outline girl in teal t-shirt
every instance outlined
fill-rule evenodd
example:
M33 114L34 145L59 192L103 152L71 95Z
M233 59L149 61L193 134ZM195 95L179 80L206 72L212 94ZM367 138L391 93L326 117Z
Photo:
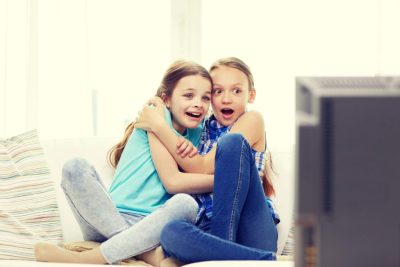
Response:
M194 221L198 208L196 201L189 195L183 193L206 192L212 190L214 176L202 174L188 174L180 172L175 161L154 135L139 129L134 130L134 122L127 127L123 140L112 148L109 154L110 163L116 168L113 182L108 193L93 166L84 159L74 159L64 164L62 186L74 214L80 226L85 240L101 242L101 246L82 252L70 251L49 243L36 243L35 248L35 256L38 261L110 264L118 263L122 260L135 256L146 260L146 253L159 245L161 231L165 224L175 219L183 219ZM208 72L201 66L192 62L180 60L173 63L166 72L156 95L162 98L167 108L164 113L167 121L176 134L186 137L195 144L199 143L202 127L202 123L210 105L212 81ZM157 157L163 155L162 164L153 162L152 156L157 148Z
M109 190L111 196L119 211L126 213L135 213L143 215L147 215L164 205L164 204L171 196L166 190L158 175L151 156L149 141L147 136L147 132L141 129L136 129L131 135L122 154L115 172L113 181ZM199 144L203 123L194 128L189 128L183 133L183 137L195 143ZM165 118L167 122L177 135L181 135L172 126L171 114L165 109Z

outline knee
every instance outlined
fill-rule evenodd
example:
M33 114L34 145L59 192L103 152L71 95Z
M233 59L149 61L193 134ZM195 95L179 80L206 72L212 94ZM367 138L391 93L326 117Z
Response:
M70 160L65 163L62 169L62 175L61 186L65 186L69 184L74 184L80 181L82 176L83 170L87 169L90 165L85 159L81 158L75 158Z
M175 216L179 219L182 219L194 222L196 218L198 210L198 205L194 198L187 194L183 193L180 193L173 196L167 201L167 205L173 209L174 211L180 213Z
M171 256L176 257L176 252L179 251L182 246L184 246L185 240L185 235L186 229L189 223L187 221L181 220L173 220L166 224L161 231L160 240L161 245L166 252Z
M247 141L242 134L236 133L229 133L219 138L219 139L217 143L217 152L218 154L223 153L238 153L242 148L243 150L243 145L248 148L250 148L250 147Z
M240 145L246 140L242 134L236 133L229 133L219 138L218 143L218 147L230 147L238 145Z
M245 139L243 135L239 133L229 133L219 138L218 142L222 144L222 145L229 144L234 144L242 142Z
M163 227L160 237L160 242L164 249L165 248L169 248L171 243L175 243L172 241L179 236L179 234L181 226L181 220L174 220L169 222Z

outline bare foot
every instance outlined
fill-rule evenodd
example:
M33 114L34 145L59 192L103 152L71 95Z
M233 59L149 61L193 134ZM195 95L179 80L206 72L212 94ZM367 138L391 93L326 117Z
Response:
M64 252L64 249L56 245L48 243L44 243L40 242L41 243L36 243L34 247L34 251L35 257L37 261L50 262L66 262L62 260L65 256L66 253L70 254L71 258L76 252L74 253L70 251L66 250Z
M136 256L135 257L135 258L143 261L156 267L158 267L160 266L160 262L165 259L165 256L163 250L161 246L159 246L154 249Z
M35 257L37 261L52 262L77 263L84 263L103 264L107 263L100 251L100 248L98 247L94 249L81 252L77 252L68 250L60 247L56 245L48 243L36 243L34 247L34 251Z
M162 267L179 267L184 265L185 263L179 261L173 258L169 257L170 258L165 258L165 259L161 261L159 266Z

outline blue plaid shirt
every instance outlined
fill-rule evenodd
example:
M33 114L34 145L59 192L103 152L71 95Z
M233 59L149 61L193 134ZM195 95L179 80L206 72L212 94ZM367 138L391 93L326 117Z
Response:
M232 126L224 126L218 123L213 114L211 117L206 120L201 136L200 144L198 148L200 156L201 155L207 154L213 147L217 142L218 139L229 132ZM213 194L211 193L195 194L194 196L199 205L199 211L195 222L199 222L203 215L210 219L212 216ZM266 155L265 151L261 152L258 152L252 149L252 153L254 157L257 168L259 172L264 170L265 166L265 159L264 161ZM271 212L275 224L279 224L280 219L274 204L270 198L266 197L266 202Z

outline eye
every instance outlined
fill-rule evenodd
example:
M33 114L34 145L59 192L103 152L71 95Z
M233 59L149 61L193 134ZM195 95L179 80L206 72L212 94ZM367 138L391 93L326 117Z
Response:
M213 88L212 93L213 95L217 94L221 94L222 93L222 89L218 88Z
M203 101L209 102L211 99L208 95L206 95L202 97Z
M233 93L236 94L240 94L242 92L241 88L236 87L236 88L233 89Z
M187 93L183 95L185 98L192 99L193 97L193 93Z

